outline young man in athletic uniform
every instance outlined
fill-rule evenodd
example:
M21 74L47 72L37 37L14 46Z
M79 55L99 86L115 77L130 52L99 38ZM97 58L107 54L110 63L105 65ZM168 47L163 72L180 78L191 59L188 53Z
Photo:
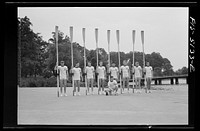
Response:
M74 83L74 96L79 95L80 95L80 80L82 80L82 72L80 66L79 68L79 63L76 63L76 65L72 70L73 77ZM76 88L76 87L78 87L78 94Z
M112 65L109 69L109 73L111 77L112 76L116 81L118 80L119 72L118 68L115 66L115 63L112 63Z
M87 89L89 94L89 90L90 86L92 91L91 92L92 95L93 93L93 83L95 76L95 72L93 71L95 71L93 66L91 66L91 62L88 62L88 66L86 66L86 70L84 71L86 71L87 83Z
M117 95L118 87L117 81L115 80L113 76L112 77L111 75L110 80L108 83L108 88L109 89L105 90L106 95L110 95L114 94Z
M60 63L61 65L57 67L56 65L54 69L56 73L58 67L58 71L60 86L60 96L67 96L66 88L67 84L67 81L69 76L68 71L68 67L64 65L64 61L61 61ZM64 91L63 93L63 89L64 87Z
M145 77L147 85L147 91L148 89L147 94L148 92L149 90L149 93L151 93L150 90L151 86L151 82L153 74L153 70L148 61L146 64L145 70L144 68Z
M104 92L104 83L106 76L106 70L104 66L103 67L103 62L101 61L100 60L99 65L97 68L97 71L96 71L98 74L99 86L99 90L97 91L101 94L105 93ZM102 90L100 93L101 88Z
M120 72L122 73L122 78L123 84L122 89L123 87L123 91L124 93L125 84L126 86L129 94L129 85L130 71L128 64L127 66L127 61L125 60L124 59L123 64L120 68Z
M141 66L139 66L139 62L135 62L135 66L133 67L133 71L132 71L134 75L135 79L136 88L135 92L136 90L136 94L137 92L141 93L141 84L142 70Z

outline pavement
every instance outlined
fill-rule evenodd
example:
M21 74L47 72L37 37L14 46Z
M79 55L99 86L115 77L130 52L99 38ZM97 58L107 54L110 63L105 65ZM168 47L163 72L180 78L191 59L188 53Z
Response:
M97 88L95 88L95 95L85 95L85 88L81 87L81 96L72 96L72 87L68 87L67 90L68 96L62 97L57 97L57 88L51 87L43 87L27 88L29 87L18 88L18 124L21 125L84 125L148 125L188 125L188 85L185 84L181 85L170 85L154 86L151 93L144 93L144 89L142 93L127 93L125 89L125 94L120 94L116 96L97 95Z

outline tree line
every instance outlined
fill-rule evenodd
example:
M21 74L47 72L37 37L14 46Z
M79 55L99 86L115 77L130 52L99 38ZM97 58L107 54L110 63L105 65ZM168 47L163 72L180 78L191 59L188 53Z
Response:
M18 46L19 44L19 57L18 64L19 66L18 71L20 75L19 77L25 78L29 77L33 77L42 76L46 78L52 77L53 75L52 71L53 71L56 64L56 55L55 36L55 32L52 32L52 37L47 41L43 40L39 33L35 33L31 28L33 25L28 17L25 16L24 18L18 18L18 29L19 33L18 37L19 41ZM163 58L159 52L153 52L150 54L145 54L145 61L149 61L154 70L154 76L161 76L180 75L188 73L188 68L184 67L175 71L174 71L172 66L170 60L166 58ZM60 30L58 33L59 57L59 61L63 60L68 68L71 68L71 45L69 36L65 35ZM84 65L84 48L78 42L73 42L73 47L74 63L79 62L82 69ZM92 64L95 68L97 63L96 54L96 50L90 50L86 49L86 55L87 61L91 61ZM105 67L108 63L108 53L102 48L98 48L99 51L98 54L99 61L103 61ZM131 51L127 53L120 52L120 59L121 65L123 60L127 60L130 59L129 66L132 64L133 52ZM138 61L142 67L143 63L142 59L144 53L136 51L134 53L135 57L134 61ZM118 67L118 52L111 51L110 54L111 62L114 62Z

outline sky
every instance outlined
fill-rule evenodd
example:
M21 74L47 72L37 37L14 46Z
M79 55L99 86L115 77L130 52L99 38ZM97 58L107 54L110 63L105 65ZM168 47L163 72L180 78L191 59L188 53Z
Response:
M116 30L120 30L120 51L129 52L133 50L132 30L136 31L135 37L134 50L142 52L141 30L145 31L144 32L144 48L145 54L150 54L153 52L159 52L163 58L168 58L172 64L174 72L184 66L188 67L188 17L189 11L188 7L18 7L18 17L22 18L26 16L28 17L33 25L31 28L35 33L39 33L45 41L52 37L52 34L55 30L55 26L59 26L58 27L60 31L69 36L69 30L70 26L73 26L73 41L78 43L83 46L82 28L86 28L85 45L87 49L96 49L95 34L95 28L98 28L99 32L98 39L98 47L103 48L108 52L107 30L111 30L110 39L110 51L118 51L117 41L116 36Z

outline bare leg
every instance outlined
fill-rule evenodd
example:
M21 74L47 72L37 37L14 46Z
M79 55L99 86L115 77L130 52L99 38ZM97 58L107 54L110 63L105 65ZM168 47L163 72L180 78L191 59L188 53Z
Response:
M103 78L102 80L102 90L104 93L104 82L105 82Z
M62 90L63 86L63 80L60 80L60 94L61 96L63 92L63 88Z
M127 78L127 87L129 93L129 78Z
M125 81L125 78L123 78L123 84L122 89L124 93L125 83L126 85Z
M93 95L93 82L94 80L92 78L90 82L91 86L91 91Z
M77 80L78 92L80 92L80 80Z
M98 91L100 94L100 87L101 89L100 83L101 83L99 78L99 87Z
M76 87L77 83L76 85L76 80L74 80L74 90L73 91L75 95L76 93Z
M89 92L90 80L91 79L87 79L87 90L89 94Z
M138 92L139 88L139 82L138 78L135 79L136 89L136 94Z
M139 91L140 93L141 91L141 79L139 77L138 79Z
M65 78L64 83L64 92L66 95L66 91L67 81Z

